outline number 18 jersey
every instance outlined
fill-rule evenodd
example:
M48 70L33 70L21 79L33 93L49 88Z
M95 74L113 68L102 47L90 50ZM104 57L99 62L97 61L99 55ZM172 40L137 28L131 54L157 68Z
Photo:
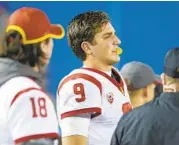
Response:
M54 107L52 101L36 82L26 77L15 77L4 83L0 88L0 145L13 145L35 139L44 138L54 138L58 137L58 123Z

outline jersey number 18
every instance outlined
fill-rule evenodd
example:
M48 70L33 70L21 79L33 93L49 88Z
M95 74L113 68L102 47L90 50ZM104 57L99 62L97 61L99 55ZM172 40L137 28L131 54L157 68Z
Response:
M45 98L39 97L40 98L36 98L32 97L31 99L30 97L30 101L32 106L32 116L33 118L42 117L47 117L47 115L46 102Z

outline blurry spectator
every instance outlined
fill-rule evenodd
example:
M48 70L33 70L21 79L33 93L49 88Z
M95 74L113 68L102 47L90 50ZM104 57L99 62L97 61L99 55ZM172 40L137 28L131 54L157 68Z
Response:
M121 70L121 74L126 82L128 89L129 94L130 96L131 102L134 108L137 107L138 107L154 99L155 93L155 88L157 83L159 83L157 78L151 67L141 62L134 61L124 65Z

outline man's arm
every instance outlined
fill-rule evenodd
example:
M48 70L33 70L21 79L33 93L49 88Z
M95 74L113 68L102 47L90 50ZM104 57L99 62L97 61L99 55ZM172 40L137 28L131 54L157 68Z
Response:
M63 145L87 145L88 141L87 143L87 137L79 135L75 135L71 136L63 137L62 140Z
M88 133L89 127L91 116L91 114L90 113L86 113L84 114L83 114L72 117L64 118L66 119L62 120L61 124L62 138L62 144L65 145L87 145L88 141Z
M79 74L79 78L75 79L77 74L75 74L75 78L72 77L74 76L69 76L60 83L57 95L57 110L59 119L59 123L61 128L62 134L62 144L65 145L87 145L88 143L89 129L91 119L91 115L99 115L101 112L101 99L102 87L99 81L92 77L93 76L86 75L91 78L92 78L93 81L87 80L85 78L86 74L83 75ZM70 80L69 79L69 78L73 78L74 79Z

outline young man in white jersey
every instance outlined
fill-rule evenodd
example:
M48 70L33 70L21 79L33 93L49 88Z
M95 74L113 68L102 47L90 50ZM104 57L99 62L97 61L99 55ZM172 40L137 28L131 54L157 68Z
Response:
M44 77L41 72L45 66L49 63L53 48L53 42L52 38L61 39L64 35L64 29L60 26L51 24L48 18L44 12L38 9L34 8L26 7L18 9L11 14L8 20L8 24L5 31L4 46L0 48L0 92L1 96L0 107L0 145L49 145L60 144L59 140L58 129L58 122L55 111L52 101L45 91L44 82Z
M68 41L73 51L77 57L81 59L83 63L83 67L76 69L62 79L59 85L57 93L57 107L59 120L62 133L62 145L109 145L114 130L121 116L132 108L130 102L125 83L118 71L112 66L120 60L119 54L122 50L117 47L121 42L117 36L107 14L103 12L97 11L98 12L91 11L79 15L73 18L68 27Z

